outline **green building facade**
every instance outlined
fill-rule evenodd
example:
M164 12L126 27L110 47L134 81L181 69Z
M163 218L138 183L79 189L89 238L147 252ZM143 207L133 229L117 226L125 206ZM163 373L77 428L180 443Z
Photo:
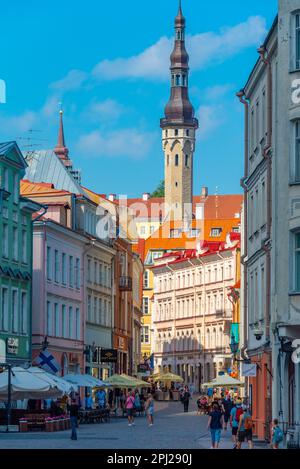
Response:
M0 362L4 361L18 365L31 361L31 318L32 272L32 254L33 226L32 217L33 213L41 209L40 205L20 196L20 181L24 176L27 165L16 142L0 143Z

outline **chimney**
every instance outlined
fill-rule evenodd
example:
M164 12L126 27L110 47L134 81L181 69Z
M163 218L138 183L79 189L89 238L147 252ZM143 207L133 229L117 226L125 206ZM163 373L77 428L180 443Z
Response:
M143 201L148 201L150 198L150 193L143 193Z
M114 202L116 199L116 194L109 194L108 199L109 201Z
M203 186L201 192L201 196L206 198L208 195L208 187Z

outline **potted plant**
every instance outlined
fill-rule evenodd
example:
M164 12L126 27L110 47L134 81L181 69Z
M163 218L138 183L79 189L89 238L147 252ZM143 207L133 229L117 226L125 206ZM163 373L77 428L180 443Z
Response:
M45 419L46 428L46 432L53 432L54 430L54 423L53 418L49 417Z
M19 421L19 428L20 432L28 432L28 422L26 418L21 418Z

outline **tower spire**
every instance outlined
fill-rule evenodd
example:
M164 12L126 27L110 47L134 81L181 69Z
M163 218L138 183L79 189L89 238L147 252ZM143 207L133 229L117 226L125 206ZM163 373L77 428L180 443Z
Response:
M61 108L59 112L60 116L59 128L57 144L54 150L54 152L59 158L63 160L68 160L69 158L68 157L69 151L65 144L64 130L63 121L63 111Z

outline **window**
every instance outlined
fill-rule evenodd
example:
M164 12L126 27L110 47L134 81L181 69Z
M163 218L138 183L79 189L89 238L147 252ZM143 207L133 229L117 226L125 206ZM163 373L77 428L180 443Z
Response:
M140 229L140 233L141 235L145 235L146 234L146 230L145 226L141 226Z
M69 327L68 336L69 338L73 338L73 308L71 305L69 308Z
M18 315L18 290L12 290L12 332L13 332L17 333L18 331L19 326Z
M232 230L233 233L240 233L240 227L233 227Z
M67 329L67 324L66 309L66 305L62 305L62 337L66 337Z
M13 260L18 260L18 229L15 227L13 227Z
M87 305L88 321L90 321L91 322L92 318L91 320L92 310L91 312L92 306L92 300L91 295L88 295L87 300Z
M26 334L28 330L28 324L27 305L27 293L25 292L21 292L21 311L20 319L21 333Z
M94 311L93 322L97 323L95 322L97 322L97 316L98 302L98 298L96 297L94 297Z
M99 281L100 285L103 285L103 266L101 263L99 266Z
M298 71L300 68L300 13L296 13L298 14L295 14L295 66Z
M14 175L14 179L13 196L13 202L17 204L19 200L19 176L16 172Z
M169 166L169 155L167 155L167 166Z
M1 319L0 324L0 329L3 331L8 331L8 290L5 286L3 289L2 287L1 304L1 309L0 314L1 312L0 319Z
M97 272L98 274L98 265L97 261L94 261L94 275L93 280L95 284L98 283Z
M3 231L2 248L2 253L3 257L8 258L8 225L5 223L3 223Z
M69 285L72 289L74 286L74 261L73 256L69 256Z
M189 163L189 155L185 155L185 166L188 167Z
M64 253L62 253L62 284L65 285L66 285L67 281L67 277L66 264L66 254Z
M106 286L107 288L108 284L108 279L107 270L107 266L104 266L104 286Z
M22 261L23 263L27 263L27 234L26 230L22 230Z
M295 124L295 182L300 182L300 121L297 121Z
M178 166L179 164L179 156L177 153L175 156L175 166Z
M9 177L8 170L7 168L3 168L3 179L2 184L5 190L8 191L9 191Z
M149 314L149 299L148 297L144 297L143 300L143 314L145 315Z
M155 230L155 226L151 225L150 228L150 234L153 234Z
M54 305L54 312L55 330L55 335L56 337L60 337L60 325L59 310L59 306L56 302Z
M186 136L189 136L190 134L190 132L188 128L186 131Z
M296 233L295 232L294 238L295 236L294 243L294 256L295 274L295 283L294 288L296 292L300 291L300 232Z
M143 326L141 330L141 342L144 343L148 344L150 342L149 338L150 340L149 333L149 326Z
M76 308L76 339L79 340L80 340L80 309L78 308Z
M76 279L75 277L76 284L76 288L79 289L80 289L80 259L78 258L76 258L76 268L75 266L76 274Z
M102 298L99 298L98 308L99 310L99 323L103 325L105 320L104 316L103 312L104 313L102 305Z
M222 232L222 228L213 228L212 227L210 236L213 237L220 237Z
M53 330L52 313L51 304L48 300L47 303L47 320L46 335L51 336L53 335Z
M51 247L47 246L47 279L50 280L52 279L52 254Z
M54 278L56 283L60 282L59 281L59 274L60 270L59 259L59 254L58 250L55 250L54 253Z
M174 131L174 135L177 136L178 136L178 129L175 129Z
M91 282L91 259L88 259L88 264L87 268L88 272L88 281Z
M180 86L180 75L176 75L176 86Z
M146 270L144 273L143 282L143 287L145 288L149 288L149 271Z
M186 79L186 75L183 75L182 78L182 85L183 87L187 86Z

